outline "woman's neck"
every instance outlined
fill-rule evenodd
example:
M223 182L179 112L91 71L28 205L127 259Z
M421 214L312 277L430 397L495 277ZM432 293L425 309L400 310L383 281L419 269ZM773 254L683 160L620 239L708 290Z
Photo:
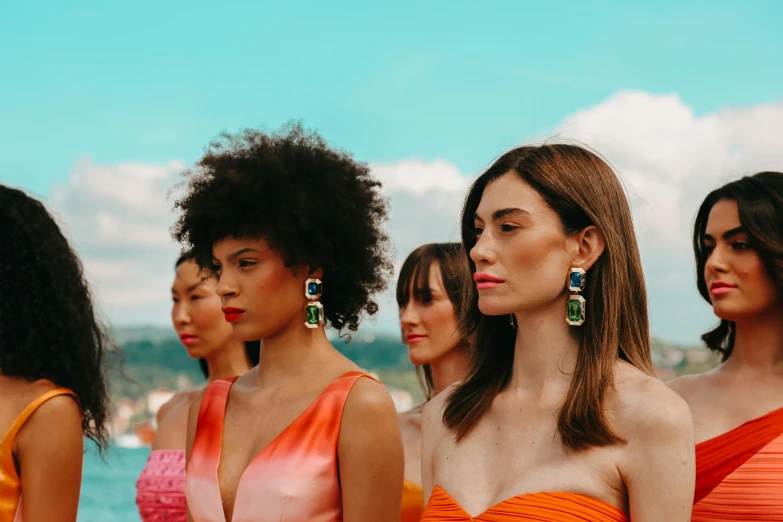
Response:
M731 371L746 371L766 373L783 373L783 310L775 309L766 314L753 317L735 323L735 339L731 357L722 365L723 369Z
M206 360L209 376L209 382L216 380L228 378L240 375L250 370L251 364L248 360L243 342L237 340L232 338L224 347L214 351Z
M263 339L258 370L259 383L263 385L307 378L310 372L320 372L327 365L337 352L328 339L323 326L316 328L307 328L301 320L289 325L274 335Z
M576 364L580 339L580 326L569 326L565 319L566 308L565 303L558 300L551 308L535 313L528 311L515 314L516 332L513 367L510 386L537 395L542 393L553 384L559 389L570 384Z
M468 347L460 344L429 364L433 382L434 393L437 394L441 392L453 383L464 380L467 374L469 362L469 356Z

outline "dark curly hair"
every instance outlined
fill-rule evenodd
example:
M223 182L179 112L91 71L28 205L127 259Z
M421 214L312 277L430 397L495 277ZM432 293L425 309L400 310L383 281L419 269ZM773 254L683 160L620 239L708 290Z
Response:
M248 129L236 134L224 133L211 143L195 168L188 172L187 194L174 205L182 213L172 230L172 237L192 250L199 265L212 271L212 245L225 238L263 238L280 253L287 267L304 266L323 269L324 293L321 300L324 306L326 322L339 331L344 327L356 331L362 311L370 315L377 313L377 305L370 296L384 290L393 267L388 251L388 239L381 227L387 216L387 203L380 193L381 183L373 178L367 166L352 159L348 153L330 148L319 134L304 129L300 123L290 123L274 133Z
M80 262L53 218L41 203L19 190L0 185L0 309L0 373L6 376L23 378L29 381L48 379L58 386L68 388L76 394L83 413L83 432L96 443L101 453L107 448L109 436L107 430L109 403L104 361L111 346L107 330L96 317Z
M710 211L717 202L723 200L736 201L738 209L740 223L748 237L748 241L758 254L778 289L779 294L783 299L783 172L762 172L733 181L712 191L704 200L697 214L694 226L693 245L697 268L697 286L701 295L708 303L712 303L704 275L704 271L708 255L704 247L704 238ZM732 353L734 345L734 329L730 321L721 320L718 326L701 337L707 347L722 356L722 360L726 361Z

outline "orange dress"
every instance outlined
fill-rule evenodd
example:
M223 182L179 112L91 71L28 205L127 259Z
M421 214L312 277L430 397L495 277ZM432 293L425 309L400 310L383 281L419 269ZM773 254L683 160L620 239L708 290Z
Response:
M17 473L12 451L15 438L19 431L32 414L44 403L51 398L62 395L76 396L72 391L64 388L56 388L45 393L29 404L15 420L7 433L0 443L0 522L22 522L22 499L21 480Z
M337 453L339 434L344 406L352 386L362 377L373 377L361 372L348 372L331 383L315 400L311 405L255 457L241 476L237 487L232 520L226 521L217 476L222 444L222 436L226 407L231 386L236 378L216 381L210 384L206 391L200 408L196 433L187 467L185 489L188 508L194 522L342 522L342 499L338 474Z
M597 499L579 494L553 492L531 493L510 498L491 507L482 513L472 516L465 511L445 490L436 485L425 509L421 522L517 522L521 521L540 522L629 522L628 517L617 508Z
M754 419L729 432L696 445L696 486L692 522L715 522L742 521L749 522L783 520L783 408Z
M416 484L406 479L403 484L402 501L401 522L419 522L424 509L424 498L423 489Z

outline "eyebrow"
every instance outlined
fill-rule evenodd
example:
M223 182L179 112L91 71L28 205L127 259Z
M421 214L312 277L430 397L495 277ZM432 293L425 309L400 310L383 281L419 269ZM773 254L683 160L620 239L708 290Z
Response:
M727 239L738 234L747 232L743 226L739 226L729 230L723 233L722 236L723 239ZM714 237L712 235L705 233L704 238L705 240L709 239L714 241Z
M193 291L199 286L205 282L206 282L207 278L205 277L198 282L194 284L187 288L184 292L185 294L189 293ZM171 290L172 294L178 294L178 292L173 286Z
M228 258L229 261L232 261L244 254L251 253L258 253L258 250L248 247L239 250L229 255Z
M530 215L530 212L526 210L518 208L511 207L497 210L493 212L492 217L493 220L498 220L511 215L528 216ZM477 213L474 213L474 220L484 221L478 216Z

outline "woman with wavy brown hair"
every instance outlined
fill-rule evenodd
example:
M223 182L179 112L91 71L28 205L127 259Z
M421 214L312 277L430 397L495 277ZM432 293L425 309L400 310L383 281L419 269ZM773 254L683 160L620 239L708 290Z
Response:
M716 328L701 337L707 346L722 357L722 363L707 373L675 379L669 385L688 402L693 415L696 446L696 489L692 520L699 522L780 520L783 516L783 172L762 172L729 183L711 192L701 205L695 222L693 244L697 265L697 286L702 296L712 307L720 322Z
M556 144L515 148L498 159L470 188L462 215L462 238L474 281L463 320L465 333L474 336L469 376L432 400L424 409L422 470L425 493L430 496L422 521L459 521L530 520L614 522L689 521L694 473L692 422L685 402L652 375L645 286L628 200L615 173L598 155L578 146Z

